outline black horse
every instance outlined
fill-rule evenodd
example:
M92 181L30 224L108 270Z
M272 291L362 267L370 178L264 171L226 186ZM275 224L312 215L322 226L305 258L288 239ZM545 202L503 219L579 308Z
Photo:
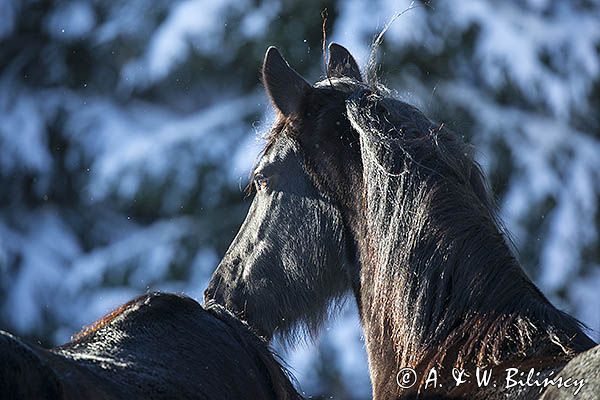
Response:
M152 293L140 297L125 304L77 335L70 343L48 350L30 345L7 333L0 331L0 396L3 400L22 399L195 399L284 399L288 400L300 398L290 382L286 373L270 352L265 342L252 333L250 329L219 305L209 303L204 308L190 298L170 294Z
M353 56L340 45L331 44L327 78L312 86L293 70L274 47L268 49L263 66L263 82L278 115L262 155L253 172L255 196L246 219L208 286L205 297L224 304L269 339L276 332L289 339L300 329L315 332L335 301L351 290L355 296L364 330L375 399L390 399L417 394L436 393L472 398L537 398L540 387L506 387L501 384L480 388L472 383L455 387L451 372L458 367L473 376L477 367L490 367L496 374L512 367L534 368L538 378L551 377L575 356L595 346L575 319L556 309L525 275L504 234L485 180L469 146L442 125L433 124L416 108L393 98L387 89L376 82L364 82ZM401 388L396 376L402 367L414 368L419 379L409 390ZM441 388L425 388L426 381L435 366ZM586 378L597 382L600 362L597 356Z

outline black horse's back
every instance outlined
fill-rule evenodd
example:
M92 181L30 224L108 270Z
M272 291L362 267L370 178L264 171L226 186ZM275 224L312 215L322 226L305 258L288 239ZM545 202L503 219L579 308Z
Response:
M2 399L36 399L45 400L58 399L62 398L61 391L61 385L54 371L36 353L33 348L14 336L6 332L0 331L0 394Z
M102 399L114 398L135 399L288 399L299 398L286 374L272 355L265 343L234 317L219 306L210 304L205 308L190 298L171 294L151 293L136 299L124 305L80 333L71 342L51 350L35 349L24 344L21 351L18 344L3 345L0 351L10 355L8 364L2 356L0 387L4 399L50 399L54 398L75 399L79 398ZM40 387L27 387L31 379ZM21 365L34 367L15 369L11 367Z

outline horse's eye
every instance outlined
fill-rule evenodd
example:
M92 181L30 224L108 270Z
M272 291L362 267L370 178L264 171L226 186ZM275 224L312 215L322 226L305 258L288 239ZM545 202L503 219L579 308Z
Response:
M264 190L268 188L269 186L269 178L268 178L261 174L257 174L256 176L255 174L254 180L257 190Z

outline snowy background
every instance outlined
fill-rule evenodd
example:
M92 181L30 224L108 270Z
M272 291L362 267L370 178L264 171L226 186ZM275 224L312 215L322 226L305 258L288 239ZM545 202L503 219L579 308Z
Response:
M0 327L48 346L66 341L71 334L119 304L148 290L182 291L200 300L209 276L240 225L250 202L241 193L261 145L260 135L273 117L259 83L259 67L267 45L278 45L292 65L312 81L322 77L321 10L328 7L329 38L347 46L364 66L372 39L390 17L409 6L409 1L365 0L300 2L267 0L126 0L54 1L0 0ZM599 339L600 314L600 1L520 0L497 2L458 0L421 4L398 19L387 33L380 57L382 77L400 96L461 134L476 146L526 270L557 306L577 316L589 326L592 337ZM284 354L306 394L360 399L369 397L367 366L354 304L350 300L342 316L330 322L316 344L303 344Z

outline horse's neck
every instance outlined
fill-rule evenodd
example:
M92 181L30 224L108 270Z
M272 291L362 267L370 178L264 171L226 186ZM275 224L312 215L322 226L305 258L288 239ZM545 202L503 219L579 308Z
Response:
M375 386L395 384L395 375L401 367L425 368L440 365L447 368L497 364L521 357L539 357L561 353L561 347L568 351L567 336L582 335L576 322L554 309L523 273L491 215L485 215L476 203L468 204L445 199L453 209L445 210L436 199L424 198L390 204L385 195L371 199L380 209L365 215L361 241L361 280L360 307ZM548 332L556 332L555 338Z

